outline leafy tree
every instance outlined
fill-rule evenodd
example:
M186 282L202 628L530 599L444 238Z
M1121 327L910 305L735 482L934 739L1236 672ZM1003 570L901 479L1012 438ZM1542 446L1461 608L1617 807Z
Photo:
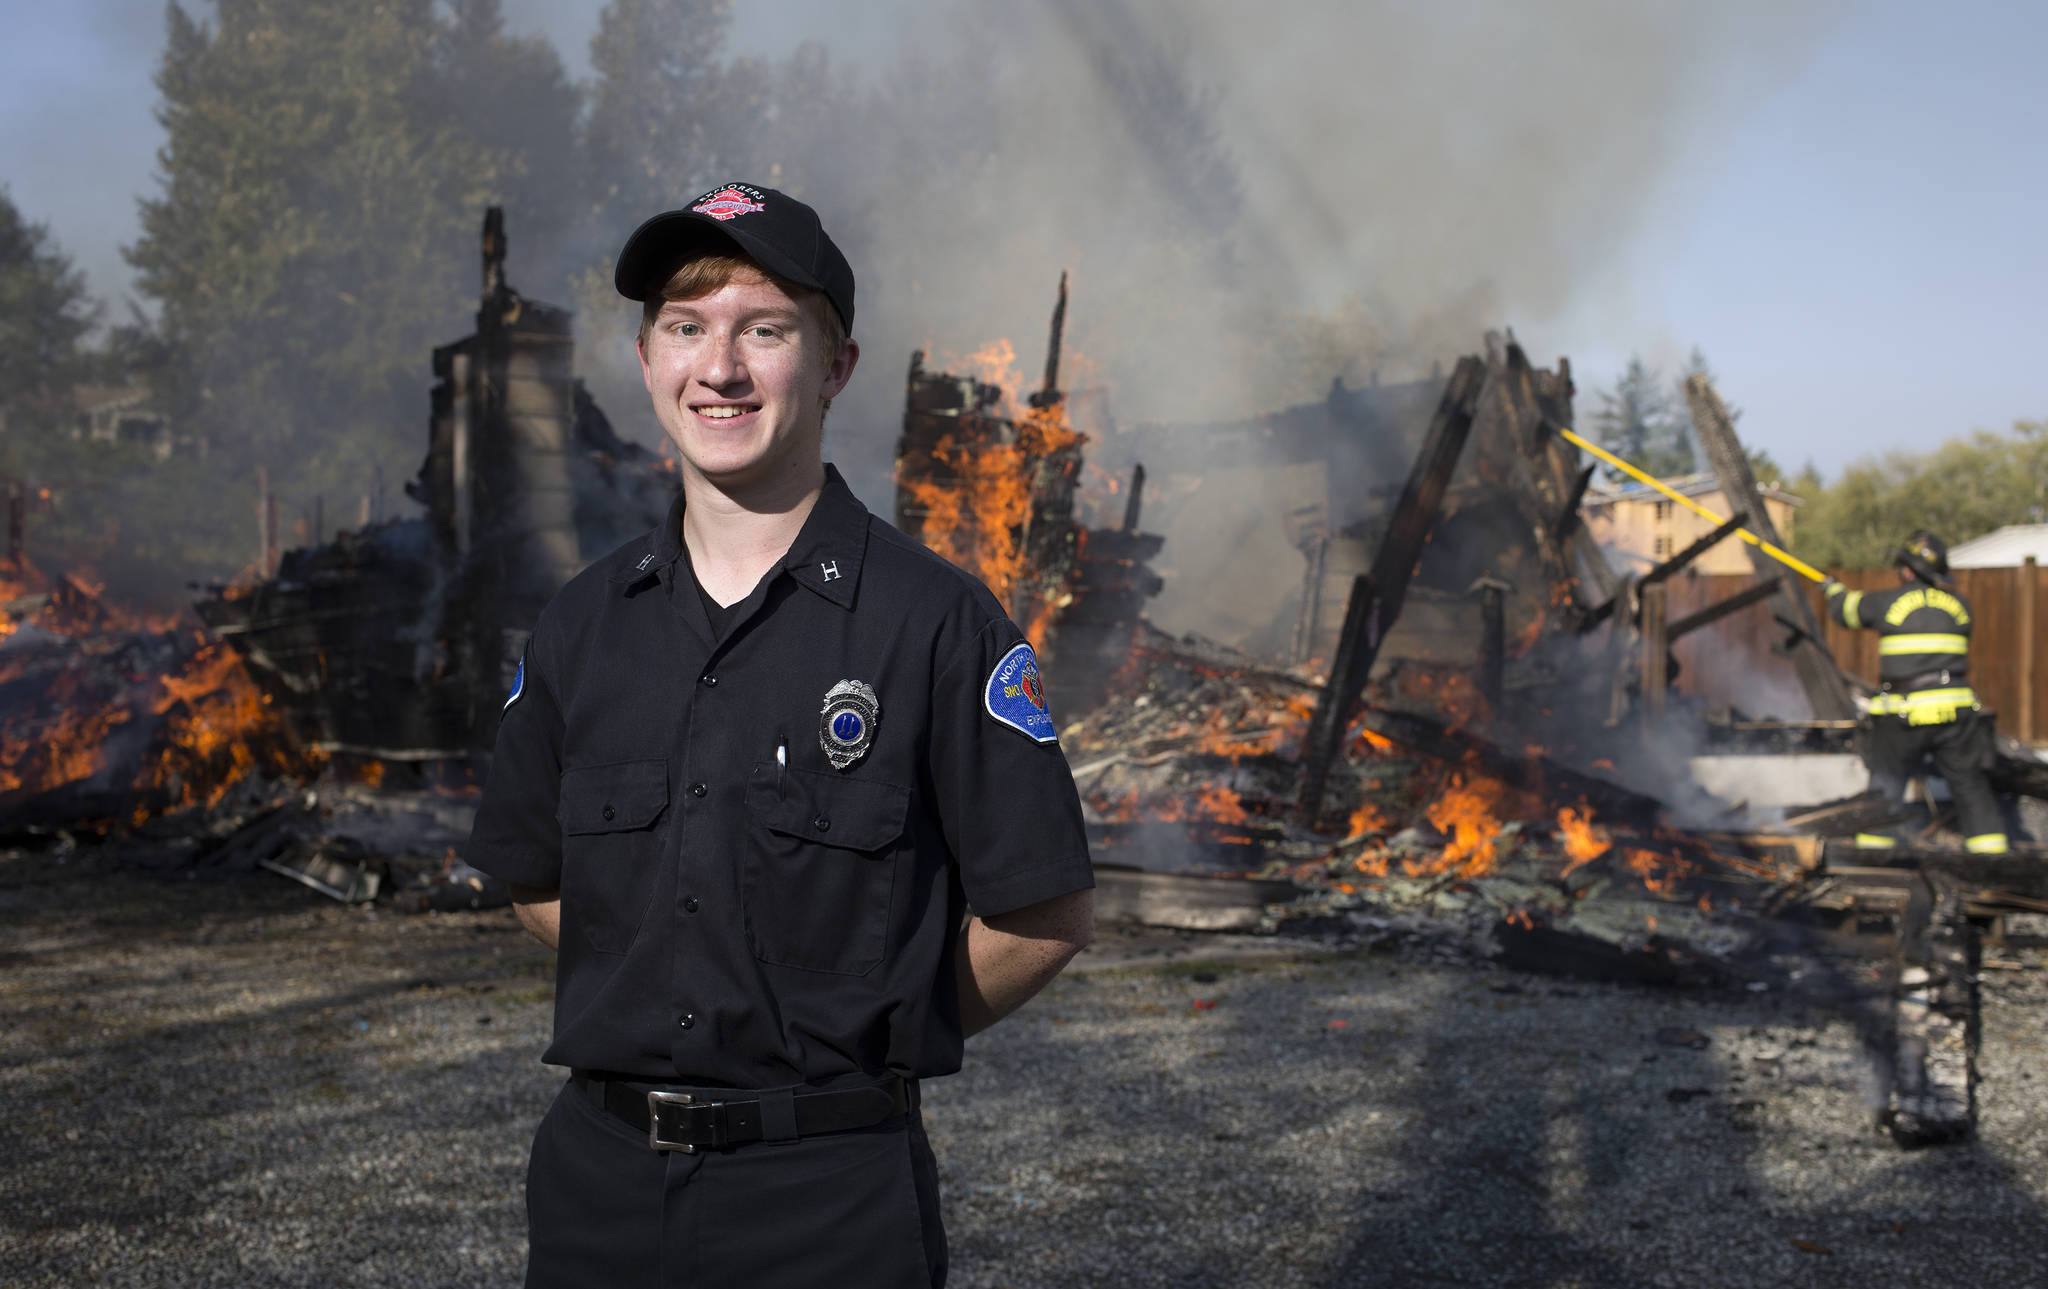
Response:
M1594 439L1605 448L1656 477L1666 477L1693 473L1698 467L1683 402L1668 392L1661 378L1638 357L1634 355L1612 389L1596 391L1600 406L1589 419ZM1606 473L1611 480L1626 477L1610 467Z
M1929 527L1952 545L2011 524L2048 522L2048 421L2016 422L2009 435L1981 431L1949 440L1930 453L1896 453L1851 464L1832 485L1810 491L1798 522L1798 545L1802 558L1818 564L1863 567L1882 566L1901 538L1918 527ZM1820 482L1816 472L1799 486Z
M85 357L80 343L93 325L96 311L88 296L83 275L53 242L45 225L27 222L4 189L0 189L0 420L11 427L49 432L59 426L68 412L70 385L84 374Z

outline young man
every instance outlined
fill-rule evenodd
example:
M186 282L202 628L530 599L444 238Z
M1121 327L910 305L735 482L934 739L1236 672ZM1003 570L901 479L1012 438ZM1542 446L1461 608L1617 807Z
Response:
M537 1132L528 1175L529 1285L887 1286L943 1284L947 1262L932 1157L919 1120L918 1080L958 1070L963 1039L1023 1004L1092 936L1092 875L1076 791L1041 700L1032 648L985 587L868 513L820 454L824 411L856 370L852 271L808 207L776 191L734 182L640 226L620 252L615 285L644 309L638 353L656 416L681 454L682 492L662 527L584 570L541 614L507 705L468 860L513 883L520 921L559 953L554 1038L543 1059L573 1071Z

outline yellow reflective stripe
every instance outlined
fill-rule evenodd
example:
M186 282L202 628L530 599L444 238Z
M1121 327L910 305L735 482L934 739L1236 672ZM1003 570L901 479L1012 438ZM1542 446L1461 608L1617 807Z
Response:
M1997 833L1974 836L1966 839L1966 848L1969 853L1978 854L2003 854L2009 851L2008 839L2006 835Z
M1877 834L1868 834L1860 833L1855 836L1854 841L1855 846L1860 849L1884 849L1895 848L1899 843L1895 838Z
M1842 602L1841 611L1843 622L1851 628L1860 628L1862 625L1858 616L1858 607L1864 594L1861 590L1847 592Z
M1979 705L1972 689L1966 686L1923 690L1904 695L1883 693L1873 696L1868 710L1874 715L1904 715L1910 725L1944 724L1955 719L1960 708L1974 709Z
M1967 654L1969 646L1968 637L1959 634L1937 633L1883 635L1879 642L1879 654L1884 655Z

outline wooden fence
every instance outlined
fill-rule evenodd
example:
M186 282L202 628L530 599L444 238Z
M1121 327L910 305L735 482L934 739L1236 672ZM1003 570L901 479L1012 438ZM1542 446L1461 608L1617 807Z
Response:
M2020 567L1956 570L1956 589L1969 604L1974 618L1969 679L1983 705L1996 711L1999 731L2035 743L2048 739L2048 573L2031 561ZM1790 662L1772 647L1786 635L1765 602L1680 639L1673 651L1681 667L1672 687L1714 705L1732 706L1752 716L1802 718L1810 713ZM1669 581L1667 618L1673 621L1755 584L1750 576L1681 574ZM1877 632L1849 630L1831 622L1826 628L1827 645L1841 667L1874 684L1878 674ZM1828 570L1853 590L1882 590L1898 585L1895 569ZM1788 572L1785 577L1803 587L1818 614L1823 610L1821 588Z

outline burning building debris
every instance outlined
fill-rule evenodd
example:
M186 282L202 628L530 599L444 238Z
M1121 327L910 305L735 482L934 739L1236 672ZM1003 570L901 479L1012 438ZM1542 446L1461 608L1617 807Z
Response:
M1346 943L1435 935L1528 969L1753 988L1798 988L1858 1008L1891 1076L1890 1119L1902 1141L1942 1140L1969 1132L1976 934L2000 910L2048 910L2048 872L2035 857L1993 860L1936 850L1942 818L1876 865L1838 840L1893 809L1852 783L1768 806L1693 773L1696 752L1735 749L1784 781L1853 738L1854 695L1799 591L1762 563L1750 589L1674 617L1666 590L1700 554L1744 525L1775 541L1724 409L1704 383L1690 393L1701 440L1737 513L1702 540L1639 575L1617 572L1579 516L1590 476L1574 444L1570 364L1538 369L1505 334L1430 380L1331 391L1324 401L1225 426L1117 428L1101 391L1062 388L1063 276L1039 387L1017 400L1007 345L964 376L910 362L897 458L896 525L986 581L1039 647L1096 848L1105 914L1197 928L1316 927ZM398 793L475 761L540 606L581 565L660 520L675 482L660 458L619 438L573 375L569 315L507 285L503 219L487 218L476 334L436 351L428 455L409 492L426 510L284 554L269 574L217 589L197 606L213 637L174 624L119 619L79 580L42 579L17 558L0 584L0 807L13 819L94 819L134 827L181 806L220 806L176 835L150 834L160 853L227 870L267 866L340 898L447 908L504 898L450 859L465 809L461 791ZM1224 501L1283 507L1297 565L1265 580L1299 588L1286 614L1234 644L1163 632L1146 619L1172 539L1140 523L1186 501L1210 470L1275 480ZM1707 713L1673 692L1673 642L1743 615L1770 613L1807 705L1796 721ZM1997 782L2048 798L2048 766L2009 748ZM280 787L236 802L229 787L259 771Z
M463 789L470 760L490 745L500 704L535 617L553 591L588 560L653 525L666 511L675 476L655 454L619 438L575 376L569 314L521 295L505 281L506 229L496 208L484 220L481 294L475 334L435 351L428 455L407 492L426 507L423 517L377 522L272 560L274 524L264 506L264 565L195 605L208 631L122 616L77 579L40 580L18 556L0 575L0 712L6 749L0 756L0 811L11 827L114 831L186 807L224 806L224 816L186 823L178 852L197 864L276 867L343 899L374 896L396 857L412 878L448 879L448 839L437 841L423 866L406 846L373 851L330 842L326 832L356 785ZM289 805L324 768L330 799ZM254 774L252 800L229 802L230 790Z
M381 762L461 761L489 749L498 711L534 621L552 593L584 564L660 521L674 489L674 474L652 452L619 438L574 374L570 314L519 294L505 279L506 235L502 213L493 207L484 222L481 295L475 334L434 351L429 450L408 494L427 508L424 517L374 524L322 546L288 552L271 578L223 589L197 606L204 622L241 652L305 744L319 752Z
M1776 774L1798 776L1805 748L1839 751L1853 726L1852 686L1828 654L1809 604L1761 560L1752 587L1687 614L1668 613L1665 584L1764 508L1725 413L1709 386L1691 391L1701 439L1741 511L1704 539L1634 577L1614 570L1578 514L1592 472L1576 451L1569 365L1537 370L1510 337L1492 337L1444 379L1353 391L1335 385L1326 402L1199 434L1155 430L1124 438L1115 448L1188 468L1295 470L1315 488L1289 515L1305 568L1285 649L1246 652L1153 630L1132 596L1075 658L1063 647L1083 556L1102 536L1070 520L1082 436L1041 437L1001 410L1004 392L984 381L913 370L899 459L899 523L1002 588L1032 587L1011 602L1065 679L1062 738L1089 809L1108 906L1187 926L1256 925L1342 915L1384 928L1404 916L1463 923L1480 949L1523 967L1636 979L1797 988L1864 1010L1869 1040L1890 1071L1888 1120L1902 1141L1944 1140L1969 1132L1972 920L2048 896L2048 872L1922 852L1844 866L1841 842L1885 803L1858 793L1817 792L1803 814L1784 821L1695 783L1689 758L1713 742L1777 760ZM1708 719L1673 695L1673 642L1744 612L1773 615L1812 720ZM1055 357L1026 417L1060 407ZM1875 911L1885 934L1841 953ZM2006 755L2008 782L2037 773L2030 757ZM1132 563L1148 579L1162 539L1153 536ZM984 471L1014 491L994 502ZM1236 902L1219 895L1219 877L1239 882Z

